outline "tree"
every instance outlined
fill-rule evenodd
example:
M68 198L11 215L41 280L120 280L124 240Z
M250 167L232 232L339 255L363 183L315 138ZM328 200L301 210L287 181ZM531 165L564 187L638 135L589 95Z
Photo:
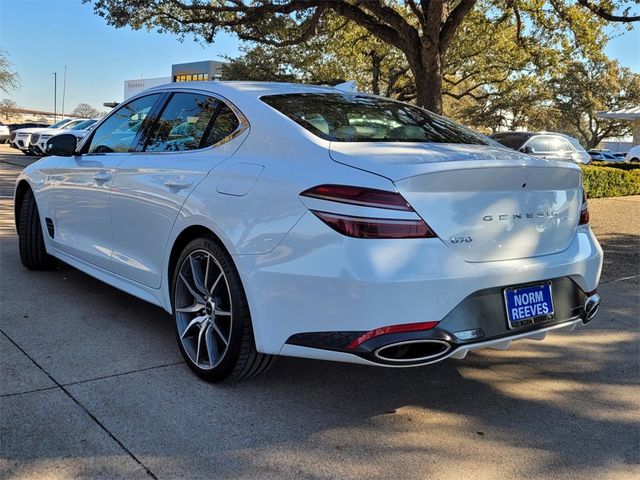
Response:
M300 44L315 36L330 14L356 24L380 41L395 48L403 54L412 74L418 105L437 112L442 111L442 98L444 67L449 49L464 19L474 8L478 0L305 0L145 0L82 0L94 3L94 11L116 27L146 28L185 36L190 34L209 43L213 42L218 31L225 30L237 34L240 39L271 45L283 46ZM509 16L515 20L519 36L541 35L554 36L564 33L570 27L580 31L580 35L588 35L587 20L595 16L614 22L628 22L640 20L640 16L631 13L632 0L565 0L551 0L548 4L537 0L491 0L492 11L501 16Z
M15 101L6 98L0 101L0 117L4 117L5 120L9 120L12 115L14 114L16 109L17 109L17 105Z
M88 118L97 118L102 116L101 112L95 108L88 104L84 103L80 103L71 113L71 115L79 117Z
M640 104L640 75L620 66L617 62L606 59L594 62L583 62L575 61L567 64L566 69L550 82L553 99L553 108L557 113L557 125L566 132L578 137L587 148L595 148L606 137L621 137L631 133L632 126L631 122L599 118L597 112Z
M20 84L20 78L19 74L13 71L11 62L9 60L9 56L7 52L0 49L0 90L4 91L5 93L9 93L10 90L17 88Z

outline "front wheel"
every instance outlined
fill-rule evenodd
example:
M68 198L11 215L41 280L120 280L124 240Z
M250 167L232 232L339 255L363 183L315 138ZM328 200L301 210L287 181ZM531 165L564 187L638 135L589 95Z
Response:
M256 351L250 314L245 293L238 274L229 255L210 238L203 237L190 242L179 257L173 277L172 286L173 312L179 347L188 365L195 373L206 381L243 380L264 372L273 363L273 357Z
M20 258L23 266L30 270L44 270L56 268L57 262L52 256L47 254L37 205L32 191L30 189L26 191L21 200L19 214L17 219L18 225L18 237Z

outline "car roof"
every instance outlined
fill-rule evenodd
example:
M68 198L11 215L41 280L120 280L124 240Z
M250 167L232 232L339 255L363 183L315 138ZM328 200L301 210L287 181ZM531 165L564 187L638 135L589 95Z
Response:
M157 90L178 90L184 88L190 88L210 91L224 96L228 96L236 98L257 98L266 95L296 93L348 93L332 87L306 84L302 83L267 82L245 81L194 81L192 82L174 82L150 88L145 92L151 92Z

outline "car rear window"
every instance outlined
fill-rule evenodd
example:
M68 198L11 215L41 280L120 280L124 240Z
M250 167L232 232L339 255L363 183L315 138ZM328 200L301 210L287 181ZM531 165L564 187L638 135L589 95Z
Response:
M407 104L368 95L329 93L305 93L263 96L261 100L314 134L326 140L344 142L420 142L489 145L499 145L491 139L426 110Z

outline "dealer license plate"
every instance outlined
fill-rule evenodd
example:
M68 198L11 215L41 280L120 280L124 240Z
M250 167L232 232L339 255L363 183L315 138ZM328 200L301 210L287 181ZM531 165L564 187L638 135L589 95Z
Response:
M548 321L555 318L550 282L537 285L521 287L505 288L504 293L508 324L509 329L519 328L534 325Z

